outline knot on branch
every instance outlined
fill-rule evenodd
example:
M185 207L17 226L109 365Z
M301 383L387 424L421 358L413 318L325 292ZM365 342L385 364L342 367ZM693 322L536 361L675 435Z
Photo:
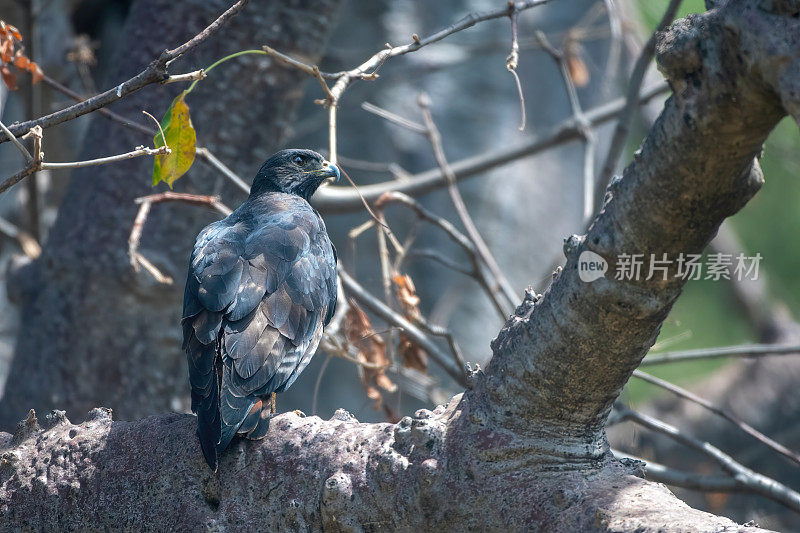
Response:
M30 409L25 419L21 420L18 424L13 437L12 443L16 445L41 432L42 428L39 426L37 417L34 409Z
M403 417L395 427L393 448L399 453L407 457L416 464L420 464L427 458L441 454L444 430L440 421L432 416L428 416L429 411L423 414L424 418Z
M585 236L581 236L573 234L568 237L564 239L563 250L565 257L568 261L574 257L575 257L584 241Z
M700 50L700 43L704 35L701 15L691 14L685 18L677 20L665 31L657 33L656 58L659 69L672 86L674 92L680 92L675 84L679 82L691 74L700 71L702 63L702 56Z
M331 417L330 420L334 421L351 422L358 422L355 416L346 410L339 407Z

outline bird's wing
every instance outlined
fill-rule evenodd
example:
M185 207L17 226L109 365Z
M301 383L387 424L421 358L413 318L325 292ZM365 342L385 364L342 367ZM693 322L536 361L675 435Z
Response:
M243 223L232 224L226 219L207 226L199 235L192 253L185 290L182 318L184 338L183 347L187 354L193 411L198 414L198 434L207 462L216 471L217 454L215 446L221 436L221 423L219 413L220 383L223 364L217 355L225 311L234 301L242 277L243 265L241 258L248 229Z
M200 441L215 442L217 450L223 450L262 396L287 389L309 362L321 339L323 325L330 319L336 296L336 265L335 254L320 217L309 207L302 209L289 209L258 217L249 224L227 225L221 228L208 227L198 238L192 258L184 303L184 340L188 358L194 410L198 413ZM211 413L211 404L220 406L218 413Z
M321 339L323 325L335 304L336 286L336 266L335 255L321 219L309 208L282 211L258 222L257 227L247 238L243 255L244 267L236 299L223 319L222 351L224 364L220 408L223 429L220 445L224 446L237 431L246 431L249 424L243 422L261 396L288 389L310 360Z

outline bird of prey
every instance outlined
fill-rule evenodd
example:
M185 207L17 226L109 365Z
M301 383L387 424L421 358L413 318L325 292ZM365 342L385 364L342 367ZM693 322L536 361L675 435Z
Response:
M274 394L288 389L311 360L319 344L323 329L334 315L337 293L336 252L328 236L323 220L307 200L327 178L339 178L339 169L314 151L293 149L279 151L263 164L253 181L249 198L227 218L209 225L198 235L192 254L185 289L182 319L183 347L187 354L193 411L199 416L197 432L205 458L212 470L216 471L219 455L236 435L251 439L264 438L274 409Z

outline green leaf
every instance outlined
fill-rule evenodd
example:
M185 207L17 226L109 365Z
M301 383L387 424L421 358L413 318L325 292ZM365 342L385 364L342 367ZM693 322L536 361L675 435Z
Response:
M196 133L192 124L188 106L185 101L185 93L183 92L173 100L173 101L161 122L161 126L166 140L166 144L171 151L168 155L155 155L153 174L153 186L157 185L160 181L164 181L172 188L173 183L190 169L195 158L196 140ZM154 138L154 144L157 148L165 145L160 131Z

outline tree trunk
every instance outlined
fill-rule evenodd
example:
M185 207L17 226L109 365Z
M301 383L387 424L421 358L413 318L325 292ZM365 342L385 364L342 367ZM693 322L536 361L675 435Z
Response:
M147 272L134 273L127 258L127 239L138 208L133 199L150 193L152 159L140 158L109 166L84 168L75 172L41 258L25 272L30 290L23 311L17 346L0 412L0 426L8 427L30 408L47 411L59 406L79 416L102 401L125 418L137 418L158 412L185 409L187 387L184 358L180 348L178 321L183 284L193 239L173 237L193 235L214 216L197 208L173 205L155 207L146 225L141 252L176 282L172 286L158 285ZM262 161L280 145L308 76L262 56L245 56L219 66L187 97L200 143L242 176L253 176ZM205 67L226 54L267 44L313 62L318 59L340 0L296 0L289 2L253 1L212 39L170 67L173 74ZM172 48L199 32L231 5L227 0L174 2L166 0L139 0L133 5L126 27L119 69L108 85L128 79L167 48ZM93 121L82 152L85 159L125 152L140 144L152 144L152 140L105 119ZM143 109L160 118L183 86L151 86L117 104L112 110L138 120ZM219 180L219 175L196 162L190 173L178 182L179 190L220 191L225 200L238 203L243 196Z
M651 531L668 529L685 531L754 530L687 507L663 487L633 476L636 466L618 463L610 453L603 426L613 401L655 339L661 324L685 283L681 278L618 281L612 274L588 284L580 280L577 267L580 254L590 250L606 258L611 274L621 253L668 254L699 253L713 237L722 221L742 207L764 181L755 159L768 132L788 110L800 119L800 1L728 0L707 13L678 21L659 38L658 59L675 92L630 165L610 186L605 205L585 236L566 241L567 265L543 297L528 295L493 342L493 356L486 370L470 373L467 391L433 412L422 410L396 424L360 424L341 411L329 422L290 413L278 416L264 442L240 442L223 455L219 475L209 473L192 432L194 421L188 414L153 417L135 423L111 422L108 412L95 409L86 423L75 427L55 412L47 432L39 432L32 417L22 426L2 457L0 508L14 526L47 529L75 527L163 529L203 523L212 530L256 525L266 530L452 530Z

